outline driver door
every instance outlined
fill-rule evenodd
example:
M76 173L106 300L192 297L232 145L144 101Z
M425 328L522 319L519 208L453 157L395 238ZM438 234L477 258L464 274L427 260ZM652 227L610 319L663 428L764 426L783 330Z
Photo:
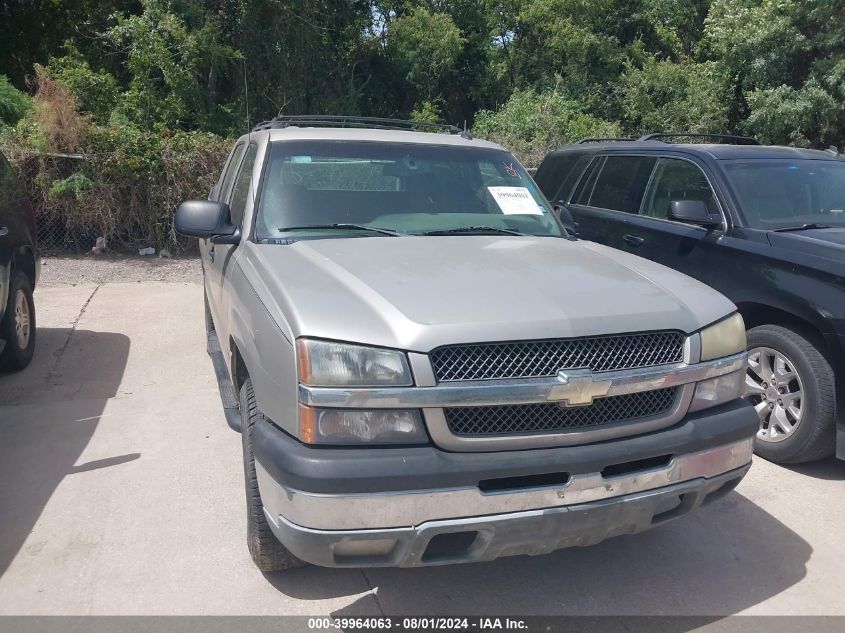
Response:
M655 165L643 198L639 213L631 217L627 229L628 239L622 242L622 247L634 254L642 256L689 275L705 283L712 284L714 271L718 269L725 250L719 246L727 227L726 218L709 179L699 164L685 158L669 157L660 157ZM701 200L705 202L710 212L722 216L722 226L710 229L669 219L668 215L671 202L676 200Z

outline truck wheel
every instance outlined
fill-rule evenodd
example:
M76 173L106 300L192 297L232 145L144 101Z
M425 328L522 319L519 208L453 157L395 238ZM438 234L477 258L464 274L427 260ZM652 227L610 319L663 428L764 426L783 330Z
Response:
M247 541L250 554L259 571L267 572L287 570L302 566L306 564L289 552L274 536L265 516L257 482L253 449L254 424L263 419L263 415L257 407L251 382L248 377L240 391L240 407L242 419L242 435L247 511Z
M745 396L756 408L760 424L755 443L755 452L763 458L778 463L798 463L820 459L833 454L835 447L835 402L834 373L829 363L813 344L795 331L777 325L763 325L750 329L747 333L749 355Z
M10 282L8 298L3 320L0 324L0 336L6 343L0 358L0 368L7 370L20 370L26 367L32 359L35 349L36 327L35 309L30 281L24 273L19 271L12 271Z

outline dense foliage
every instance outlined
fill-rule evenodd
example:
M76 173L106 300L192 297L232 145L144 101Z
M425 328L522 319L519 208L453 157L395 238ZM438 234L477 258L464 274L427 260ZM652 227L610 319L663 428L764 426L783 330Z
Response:
M282 113L336 113L406 117L470 125L477 133L509 145L527 164L535 164L550 147L584 136L633 135L664 129L752 134L766 142L818 147L844 144L845 124L845 2L809 0L208 0L28 0L0 0L0 130L3 145L29 168L42 205L62 217L97 201L100 230L120 239L169 241L168 212L157 205L172 203L173 195L163 193L182 168L193 174L191 194L201 195L212 177L226 141L258 121ZM154 205L140 235L126 210ZM187 169L199 150L210 172ZM75 161L45 156L71 152L92 157ZM168 177L168 166L181 165Z

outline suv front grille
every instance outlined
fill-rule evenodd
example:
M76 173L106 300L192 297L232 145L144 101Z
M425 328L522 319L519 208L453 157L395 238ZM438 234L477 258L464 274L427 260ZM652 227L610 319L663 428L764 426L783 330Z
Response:
M443 411L450 431L456 436L483 436L562 432L657 416L668 413L673 408L678 388L668 388L597 399L590 406L566 407L556 403L541 403L531 404L444 408Z
M547 377L555 376L561 369L588 368L597 372L646 367L681 362L683 358L684 337L680 332L665 331L661 332L568 339L456 345L438 348L429 353L437 382L475 380Z

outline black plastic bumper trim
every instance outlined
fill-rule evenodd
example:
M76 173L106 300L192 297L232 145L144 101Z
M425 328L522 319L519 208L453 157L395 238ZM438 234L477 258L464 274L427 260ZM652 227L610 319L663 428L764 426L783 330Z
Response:
M288 487L305 492L330 494L363 493L473 486L486 479L535 475L553 472L566 472L573 474L600 472L609 466L669 454L685 454L753 437L758 429L758 421L752 407L743 400L689 415L677 426L648 434L588 445L485 453L470 452L460 453L447 452L431 446L399 448L312 448L301 443L264 420L256 424L254 439L255 458L276 481Z

